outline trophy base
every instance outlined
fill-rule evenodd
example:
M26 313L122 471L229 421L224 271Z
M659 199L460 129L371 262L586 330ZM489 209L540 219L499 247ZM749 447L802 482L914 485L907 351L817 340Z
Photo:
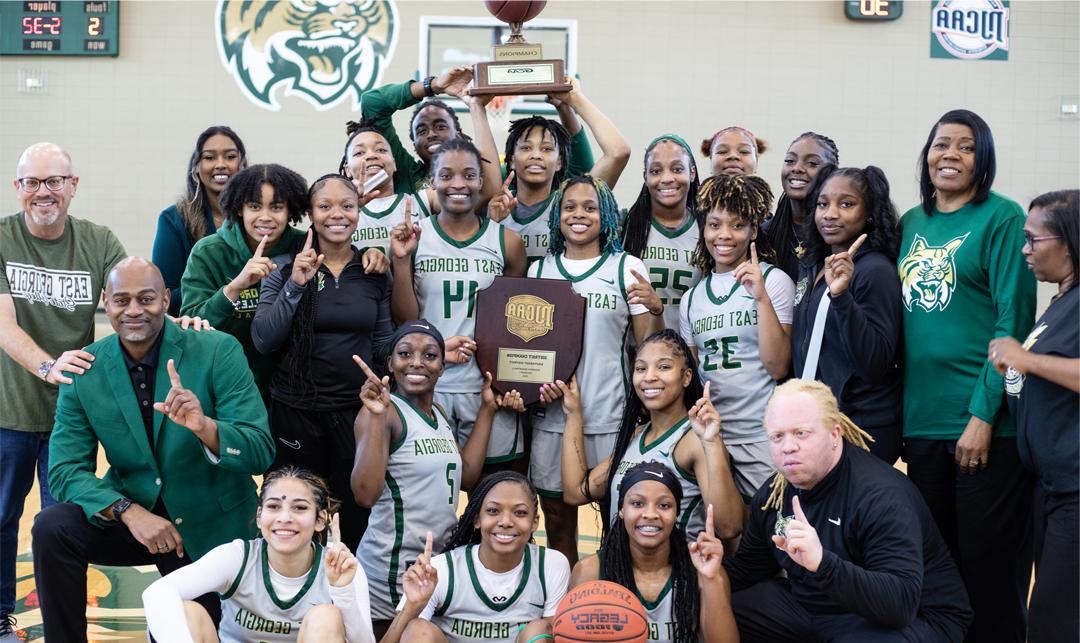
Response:
M565 81L564 61L557 59L546 59L509 62L482 62L474 64L474 87L468 90L470 95L543 95L570 91L573 87Z

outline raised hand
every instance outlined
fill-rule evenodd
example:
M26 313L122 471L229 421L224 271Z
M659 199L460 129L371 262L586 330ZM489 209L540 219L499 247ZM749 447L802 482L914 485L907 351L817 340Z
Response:
M557 107L561 104L565 104L571 107L574 107L574 102L581 94L581 90L580 83L577 79L567 76L564 81L572 86L568 92L554 92L547 94L547 101Z
M227 288L228 292L224 293L233 300L238 296L240 291L244 290L258 283L278 267L270 259L264 256L269 236L263 236L255 250L253 256L246 263L243 269L230 283Z
M785 535L773 535L772 540L777 547L787 553L793 561L813 573L817 571L823 556L823 549L818 534L806 517L802 509L799 497L795 495L792 499L794 518L786 524Z
M95 358L94 355L84 350L71 350L63 353L57 358L45 377L45 381L52 384L71 384L74 380L62 374L66 372L78 374L83 374L86 370L90 369Z
M154 409L164 414L173 422L195 432L199 432L205 428L205 416L198 397L191 391L183 387L180 376L176 370L173 359L168 359L167 366L171 387L164 402L154 403Z
M386 413L391 403L389 376L384 376L381 380L359 356L354 354L351 359L361 368L366 377L359 396L365 409L373 415L382 415Z
M411 256L417 249L420 236L420 226L413 223L413 195L406 196L404 218L403 222L391 229L391 254L394 259L405 259Z
M385 274L389 271L390 262L385 253L380 248L368 248L362 256L362 264L365 274Z
M466 90L473 78L473 69L469 66L459 66L449 69L441 74L432 81L432 88L437 92L453 96L458 98L462 98L467 95Z
M477 349L477 344L471 337L458 335L446 339L445 344L445 348L444 359L446 363L455 364L465 364L471 359Z
M305 286L315 275L322 265L325 258L323 254L317 254L313 248L313 229L309 228L307 234L306 240L301 252L296 255L293 264L291 279L297 286Z
M750 249L750 259L744 262L737 267L733 275L736 281L742 284L749 294L758 301L767 296L764 285L764 278L761 270L755 242L751 242L749 247Z
M497 394L492 387L493 377L489 371L484 371L484 382L482 390L482 401L484 405L494 409L504 408L518 412L522 412L526 409L523 400L519 392L515 389L501 395Z
M568 383L558 380L554 383L560 392L560 396L562 400L562 409L567 416L580 412L581 407L580 392L578 384L575 376L571 377Z
M850 283L854 270L854 257L857 251L867 238L867 234L863 233L851 245L847 251L836 253L824 258L824 277L831 297L837 297L845 291Z
M358 561L349 549L340 540L340 534L336 533L332 541L326 547L323 560L324 570L328 583L335 587L345 587L352 583L358 568ZM335 514L332 523L332 529L339 531L339 515Z
M408 568L403 577L403 589L408 603L421 607L427 604L435 590L438 580L437 570L430 563L432 557L433 541L432 533L428 530L424 552L417 559L415 563Z
M721 417L711 401L710 392L711 382L705 382L702 396L689 411L688 414L692 430L702 442L714 442L719 440L721 425Z
M515 177L515 173L512 169L503 183L501 192L491 199L488 204L488 217L493 221L500 222L507 218L516 206L518 202L509 189Z
M654 315L658 315L662 314L664 306L648 279L632 268L631 273L637 281L629 286L626 293L628 297L627 301L629 305L638 304L642 304Z
M724 550L722 542L715 537L713 511L713 506L711 502L707 507L706 515L705 530L698 534L696 542L689 543L689 548L692 562L700 575L708 579L714 579L721 573Z

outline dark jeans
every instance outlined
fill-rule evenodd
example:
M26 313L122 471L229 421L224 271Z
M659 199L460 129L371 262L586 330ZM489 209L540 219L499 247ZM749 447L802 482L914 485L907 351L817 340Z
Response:
M976 474L964 474L955 462L956 441L905 439L904 454L909 477L920 490L961 573L974 611L974 618L965 640L973 643L1024 642L1027 622L1027 599L1032 567L1032 509L1033 479L1019 461L1015 438L993 438L989 452L989 467Z
M32 531L35 574L46 640L50 643L61 643L86 641L87 570L89 564L121 566L155 565L160 573L164 575L191 562L189 555L179 559L175 552L151 555L145 547L135 539L123 524L100 528L89 523L81 507L71 503L59 503L37 514ZM220 603L216 594L207 594L195 599L206 609L216 623L220 621Z
M55 503L50 493L47 478L50 432L29 432L0 428L0 614L9 614L14 611L16 578L15 567L18 545L19 522L23 512L25 498L31 490L36 470L40 491L40 504L43 509Z
M1035 546L1036 576L1030 604L1028 639L1030 643L1060 642L1080 642L1080 548L1080 515L1079 494L1050 495L1037 484L1035 507Z
M819 615L810 613L792 596L788 580L776 578L763 581L751 587L732 593L732 605L742 643L806 643L817 641L828 643L955 643L961 640L963 633L959 627L954 631L940 631L919 617L903 629L895 629L876 624L854 614L831 614Z
M325 480L333 497L341 503L338 511L340 518L341 541L355 553L367 526L371 509L360 507L355 501L351 488L351 476L356 448L353 425L360 406L339 410L317 411L301 409L273 400L270 408L269 419L270 429L275 440L276 454L271 470L288 465L299 466L309 470Z

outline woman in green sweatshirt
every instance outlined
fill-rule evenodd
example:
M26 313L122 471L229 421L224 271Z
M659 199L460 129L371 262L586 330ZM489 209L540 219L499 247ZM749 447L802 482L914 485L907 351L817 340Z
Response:
M191 251L181 284L185 296L181 314L199 316L209 321L214 328L233 335L241 344L263 397L267 399L270 379L278 356L261 354L254 348L250 334L250 326L259 302L260 280L275 269L271 257L294 253L303 242L304 233L291 225L301 222L307 207L307 184L304 177L278 164L261 164L248 167L232 177L219 199L226 223L217 233L200 239Z
M909 475L925 499L961 571L975 614L967 641L1021 642L1025 637L1026 602L1032 563L1031 536L1032 481L1019 460L1015 428L1004 402L1003 378L987 360L987 344L997 336L1023 336L1034 322L1035 282L1021 255L1025 214L1020 204L991 191L996 169L993 135L985 120L967 110L953 110L940 117L932 129L920 157L921 204L903 215L899 270L902 291L905 355L904 396L904 455Z

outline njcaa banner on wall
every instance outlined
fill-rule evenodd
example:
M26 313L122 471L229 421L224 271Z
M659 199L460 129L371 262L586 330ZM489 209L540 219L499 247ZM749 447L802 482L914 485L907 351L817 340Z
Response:
M937 0L932 4L931 17L931 58L981 60L1007 60L1009 47L1009 0Z
M383 72L392 58L398 37L399 23L396 4L390 0L219 0L215 16L215 34L220 60L245 95L258 106L270 110L281 109L276 94L282 87L285 96L300 96L321 112L351 97L353 110L359 108L361 95L381 82Z

